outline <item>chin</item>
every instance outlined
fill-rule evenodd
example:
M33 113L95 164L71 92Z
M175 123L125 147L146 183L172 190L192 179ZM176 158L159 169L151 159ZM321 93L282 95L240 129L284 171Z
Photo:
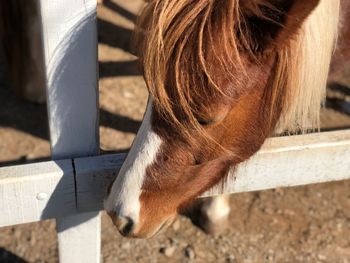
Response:
M131 235L125 236L123 237L131 238L144 239L148 239L158 235L159 234L164 233L167 228L173 223L176 217L177 216L172 216L164 221L160 224L156 226L151 229L150 228L137 230L136 232L131 234Z

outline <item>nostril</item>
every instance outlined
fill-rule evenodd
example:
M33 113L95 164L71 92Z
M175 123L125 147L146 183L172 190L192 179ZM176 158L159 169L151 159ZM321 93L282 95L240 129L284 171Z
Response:
M128 217L118 216L115 223L119 231L123 236L127 236L132 232L134 225L134 223L132 219Z

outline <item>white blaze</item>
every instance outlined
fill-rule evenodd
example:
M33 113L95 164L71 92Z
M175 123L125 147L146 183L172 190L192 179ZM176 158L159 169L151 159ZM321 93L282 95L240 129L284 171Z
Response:
M139 198L141 193L141 189L146 173L146 168L154 162L161 143L160 137L151 130L151 120L152 102L150 98L148 103L145 115L141 126L139 130L128 155L120 170L119 174L112 187L109 195L105 201L104 206L107 212L116 212L117 215L131 218L136 225L138 223L140 208Z

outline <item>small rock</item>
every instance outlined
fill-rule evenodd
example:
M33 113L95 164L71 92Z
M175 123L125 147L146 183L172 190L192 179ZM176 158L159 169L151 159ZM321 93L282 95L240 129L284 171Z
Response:
M231 263L235 261L235 256L231 254L229 256L228 254L225 260L226 263Z
M195 253L193 248L191 246L187 246L184 251L186 257L190 258L188 259L193 259L195 257Z
M121 94L126 98L130 98L134 97L133 94L127 91L125 91Z
M228 251L227 250L226 246L221 246L218 244L220 247L220 252L224 254Z
M326 256L321 254L318 254L317 257L319 260L326 260Z
M274 256L271 254L270 254L266 256L266 260L269 262L273 262L274 260Z
M176 220L175 221L172 226L174 230L174 231L178 231L179 230L181 225L179 220L178 219Z
M178 239L174 238L169 238L169 242L171 245L175 245L175 246L179 244L180 242Z
M172 256L174 253L176 249L176 247L175 246L172 246L168 247L164 247L160 249L160 252L164 254L167 257L172 257Z
M131 247L130 242L126 242L122 244L121 247L121 248L126 250L130 249L130 245Z

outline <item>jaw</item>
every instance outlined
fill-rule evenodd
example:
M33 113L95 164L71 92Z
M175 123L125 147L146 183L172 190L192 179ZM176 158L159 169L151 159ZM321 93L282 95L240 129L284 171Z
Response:
M143 226L137 227L136 228L134 233L130 236L128 237L135 238L140 238L144 239L151 238L159 234L164 232L174 221L176 217L176 215L172 215L162 221L157 222L152 225L148 224Z

